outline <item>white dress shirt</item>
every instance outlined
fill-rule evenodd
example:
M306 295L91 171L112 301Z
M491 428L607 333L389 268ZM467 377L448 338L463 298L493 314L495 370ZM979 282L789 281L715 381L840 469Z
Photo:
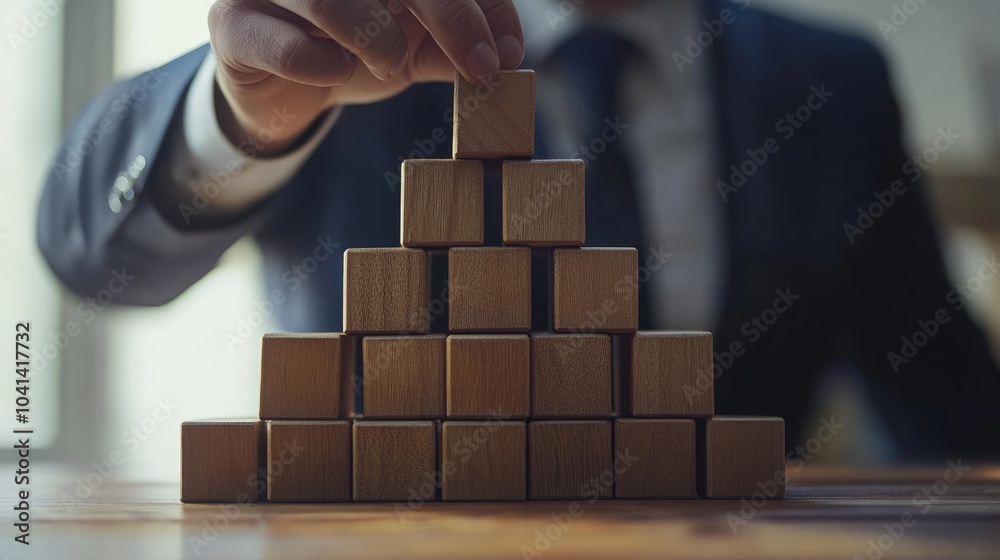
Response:
M684 51L686 38L698 31L698 14L693 0L649 1L592 22L582 5L570 13L561 10L575 3L555 0L516 0L526 37L526 48L533 60L542 60L580 28L591 24L607 25L632 41L642 54L624 71L622 119L628 126L621 138L636 170L637 190L648 244L672 255L650 278L643 288L655 291L653 324L662 329L710 329L718 315L722 284L722 202L714 190L711 115L707 57L696 59L681 70L675 64L672 53ZM192 192L202 191L230 166L236 165L237 172L224 174L229 181L224 189L213 189L215 209L245 210L283 186L309 157L338 118L340 110L331 111L309 140L292 152L277 158L248 159L223 135L215 113L214 95L215 57L209 54L191 85L185 102L182 132L169 139L164 153L176 184L186 185ZM571 85L560 79L559 72L543 63L538 70L537 99L544 114L553 157L569 157L585 141L563 101Z

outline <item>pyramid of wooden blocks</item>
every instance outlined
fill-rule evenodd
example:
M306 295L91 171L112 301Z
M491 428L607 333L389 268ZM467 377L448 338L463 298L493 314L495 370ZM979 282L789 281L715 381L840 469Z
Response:
M395 502L397 510L436 500L463 502L574 499L782 498L784 494L784 422L779 418L714 416L714 342L709 332L639 332L639 256L634 247L586 247L586 164L580 160L534 160L535 74L505 70L491 83L471 84L458 77L455 86L453 159L403 161L399 247L347 249L344 253L343 333L268 334L261 341L260 420L187 422L182 426L182 502ZM488 197L486 178L500 172L500 199ZM500 200L499 216L485 215L486 200ZM482 246L491 239L502 239L503 246Z

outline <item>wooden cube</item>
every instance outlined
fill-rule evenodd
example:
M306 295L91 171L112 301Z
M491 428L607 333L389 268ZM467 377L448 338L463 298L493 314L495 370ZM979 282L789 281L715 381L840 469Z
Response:
M256 502L263 498L266 484L266 476L264 468L264 431L261 422L255 420L184 421L181 430L181 476L180 501L187 503L199 503L216 502L239 503Z
M353 428L353 497L355 501L406 501L415 495L426 501L435 501L439 477L436 468L437 424L432 421L355 421Z
M559 332L590 333L616 333L635 332L638 327L638 254L635 248L584 248L580 249L556 249L553 256L554 266L554 329Z
M354 346L352 338L340 334L322 333L290 334L264 334L261 345L261 373L259 415L261 419L334 419L348 416L353 407L354 390L351 382L354 370Z
M749 498L758 495L768 499L784 497L785 481L784 421L780 418L762 417L736 417L720 416L707 419L705 430L705 468L706 496L710 498Z
M405 160L402 165L401 182L402 186L401 243L402 247L439 247L483 244L484 167L481 161L463 160L423 160Z
M524 422L502 422L498 421L470 422L447 421L442 424L442 501L517 501L526 499L526 430Z
M521 245L543 247L581 247L585 241L585 163L581 160L543 160L521 161L503 161L502 177L503 241L505 245Z
M500 71L496 79L487 84L472 84L456 74L454 100L453 154L454 159L490 159L531 157L534 151L535 99L535 73L530 70Z
M348 249L344 254L344 298L343 307L345 332L371 334L425 333L430 329L427 316L428 296L428 269L426 252L418 249L396 248L379 249Z
M631 413L635 416L711 416L714 412L712 336L709 332L678 331L674 332L640 332L633 336L631 354Z
M532 418L608 418L611 414L611 338L607 335L535 334L531 336L532 380Z
M267 499L273 502L339 502L350 501L352 485L351 468L351 425L346 421L309 421L305 422L285 421L267 421Z
M697 498L696 433L695 421L691 419L616 419L615 423L616 473L615 496L621 498Z
M594 499L611 498L614 478L612 448L612 431L610 421L531 421L529 425L529 494L531 499Z
M448 419L523 419L530 413L530 343L527 335L452 335L447 338L446 410Z
M439 418L444 416L445 335L423 336L365 337L363 341L363 414L366 419L421 418Z
M483 247L479 248L454 248L449 251L449 331L456 332L528 332L531 327L531 250L525 247L508 248L502 247Z

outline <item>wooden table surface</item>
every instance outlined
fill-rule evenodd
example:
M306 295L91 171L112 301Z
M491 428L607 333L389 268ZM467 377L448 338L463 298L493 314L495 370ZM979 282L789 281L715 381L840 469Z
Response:
M200 558L211 559L393 558L543 558L547 559L632 558L791 558L900 558L1000 558L1000 467L972 467L957 483L932 485L945 474L946 466L941 467L880 469L807 467L792 474L785 501L766 501L758 508L733 500L666 501L532 502L501 504L430 503L414 509L388 504L291 505L187 505L179 503L177 485L116 483L111 477L87 500L68 499L76 483L67 477L63 485L33 482L31 547L14 544L12 527L6 521L0 558L59 558L115 560ZM11 497L5 494L1 505L9 520ZM734 519L747 522L731 528Z

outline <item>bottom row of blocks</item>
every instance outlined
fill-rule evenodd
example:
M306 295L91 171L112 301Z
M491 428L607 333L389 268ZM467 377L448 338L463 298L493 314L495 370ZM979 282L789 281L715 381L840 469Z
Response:
M703 497L750 497L765 490L769 498L784 496L784 424L780 418L713 417L705 420L702 436L694 419L619 419L612 421L410 421L301 421L185 422L182 428L182 502L238 502L264 499L277 502L404 501L514 501L527 499L692 498L699 496L699 470L704 473ZM700 443L705 448L698 461Z

